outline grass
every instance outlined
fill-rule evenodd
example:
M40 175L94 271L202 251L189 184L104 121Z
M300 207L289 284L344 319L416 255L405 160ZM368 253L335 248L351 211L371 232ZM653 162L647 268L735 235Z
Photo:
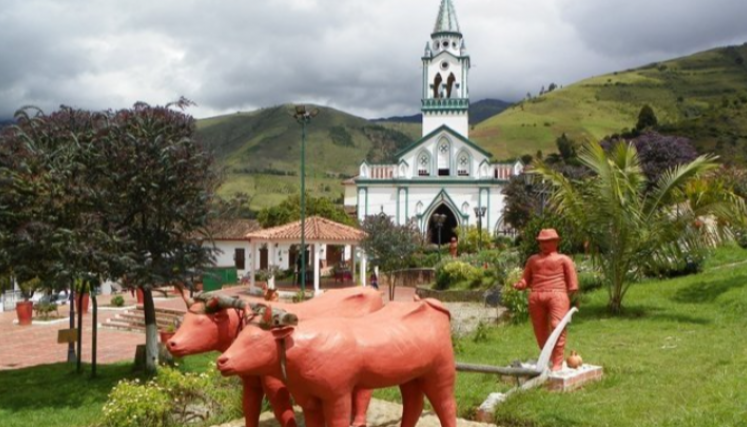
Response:
M520 102L500 114L478 124L470 136L499 159L535 153L540 149L545 154L556 151L555 140L563 133L578 141L596 140L634 127L641 107L645 104L652 105L660 123L674 128L670 132L691 138L700 151L715 151L732 161L735 154L741 160L747 125L744 106L747 101L747 60L747 44L740 46L715 49L642 67L589 78L544 95Z
M625 299L625 314L614 318L606 312L606 289L588 293L570 328L567 350L576 349L587 363L602 365L606 372L603 380L572 393L559 394L536 390L516 395L497 409L499 425L542 427L587 426L643 427L650 426L747 426L747 387L743 386L747 354L743 333L747 328L747 262L747 250L732 246L717 250L709 260L704 273L668 280L651 280L634 285ZM0 425L7 427L38 425L54 427L88 426L98 421L109 391L121 378L135 378L129 363L99 366L99 378L76 374L69 364L57 364L0 372ZM537 357L538 352L530 324L483 327L480 334L456 341L457 361L501 365ZM456 394L461 416L469 416L490 392L506 390L512 385L497 382L493 375L458 373ZM215 358L216 353L184 358L182 366L185 371L204 371ZM376 390L375 396L389 400L400 400L397 389Z
M604 379L579 391L561 394L535 390L514 396L497 410L498 425L539 427L586 426L747 426L747 388L743 385L747 354L743 334L747 324L747 264L729 265L735 261L747 259L747 251L733 247L717 250L704 273L668 280L643 282L632 287L625 301L624 316L612 317L606 311L607 296L605 288L589 293L570 327L567 352L576 348L587 363L602 365L606 371ZM485 328L486 339L476 343L472 337L458 341L457 361L505 365L516 359L525 360L537 357L538 352L529 323L520 325ZM456 392L461 415L469 415L490 392L505 390L508 386L487 375L459 373ZM376 395L394 399L397 393L387 390Z
M90 365L83 364L83 374L76 374L74 365L60 363L13 370L0 371L0 427L21 427L34 426L57 427L90 426L101 420L103 406L111 389L122 379L146 378L133 372L131 363L122 363L97 366L97 378L90 378ZM209 368L209 363L217 358L217 353L183 358L183 370L191 372L201 372Z

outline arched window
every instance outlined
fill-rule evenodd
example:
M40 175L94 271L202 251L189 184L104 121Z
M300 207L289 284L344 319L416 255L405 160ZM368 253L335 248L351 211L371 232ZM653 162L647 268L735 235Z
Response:
M450 154L451 149L450 144L448 140L444 138L439 141L437 148L438 170L438 176L450 176Z
M457 158L457 176L469 176L471 168L471 159L469 153L465 151L461 151Z
M426 151L422 151L417 157L418 171L418 176L430 176L431 162L431 157Z
M433 98L437 99L441 98L441 94L442 76L438 72L434 80L433 89Z

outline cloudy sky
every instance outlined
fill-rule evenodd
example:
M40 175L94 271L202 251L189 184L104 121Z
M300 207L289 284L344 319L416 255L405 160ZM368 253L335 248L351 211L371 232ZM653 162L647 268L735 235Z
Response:
M90 109L124 108L139 100L159 105L185 95L200 105L188 111L198 118L290 102L311 102L338 108L369 118L418 112L422 53L435 23L440 0L5 0L0 5L0 119L24 105L36 105L49 112L61 104ZM565 85L590 76L688 54L714 47L747 42L747 0L453 0L473 64L470 86L472 100L490 97L513 101L552 82Z

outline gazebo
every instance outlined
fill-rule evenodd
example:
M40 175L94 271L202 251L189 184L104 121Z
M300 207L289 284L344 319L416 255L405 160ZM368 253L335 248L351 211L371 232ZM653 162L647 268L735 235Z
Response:
M345 225L317 216L313 216L305 219L305 244L310 246L310 256L313 267L313 279L315 295L320 292L320 260L322 256L322 250L328 245L342 245L351 247L352 271L354 276L355 268L355 256L356 248L365 236L364 232L356 228ZM256 254L258 245L265 244L271 246L277 244L288 244L292 245L301 243L301 220L280 226L248 233L245 237L250 240L251 254ZM366 287L366 257L364 251L358 247L358 252L361 260L359 277L362 285ZM251 286L255 287L255 262L250 262L249 274ZM355 275L352 279L355 283Z

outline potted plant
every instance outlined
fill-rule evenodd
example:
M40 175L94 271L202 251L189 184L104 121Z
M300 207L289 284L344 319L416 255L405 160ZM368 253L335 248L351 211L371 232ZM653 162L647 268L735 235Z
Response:
M160 338L161 344L167 345L168 341L175 335L176 331L179 327L178 320L175 320L171 323L170 323L164 328L159 331Z
M30 325L32 320L33 310L33 303L31 299L36 291L41 287L41 280L37 277L19 283L20 290L23 301L16 302L16 309L19 325Z
M74 302L76 309L80 309L83 313L83 314L87 314L88 312L90 297L90 290L91 286L89 282L82 279L76 279L75 284L75 291ZM78 302L81 304L78 306Z

